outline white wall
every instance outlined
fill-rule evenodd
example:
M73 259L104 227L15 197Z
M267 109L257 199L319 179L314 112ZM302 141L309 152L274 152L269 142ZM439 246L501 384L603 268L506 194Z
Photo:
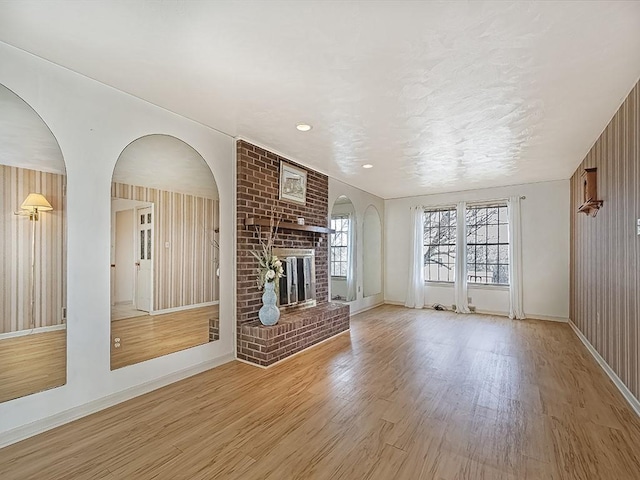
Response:
M382 293L383 289L382 263L383 242L382 219L376 208L370 205L365 212L363 220L363 235L366 240L363 247L363 291L365 297Z
M68 318L67 385L0 404L0 446L91 411L228 360L233 357L235 316L233 271L235 223L235 163L233 138L4 44L0 42L0 82L20 96L42 117L59 142L67 166L68 264ZM110 258L111 178L117 158L130 142L142 136L156 133L172 135L194 147L204 158L214 175L220 193L220 214L221 287L220 318L221 340L110 372Z
M384 299L384 292L367 297L363 296L363 223L364 213L369 205L373 205L380 213L381 219L384 218L384 200L374 195L329 177L329 195L328 204L330 213L336 200L339 196L344 195L350 199L354 206L357 219L356 231L357 243L357 249L356 253L357 259L357 296L356 300L349 302L351 314L364 310L383 303ZM330 299L331 297L331 285L330 287Z
M416 205L453 205L459 201L480 201L506 198L512 195L523 195L527 197L522 202L522 209L524 310L529 318L568 319L569 310L569 180L563 180L490 189L474 190L451 193L389 200L385 201L385 302L404 304L408 284L409 250L409 207ZM470 286L469 295L479 312L507 314L509 307L508 289L504 287ZM426 304L440 303L450 307L454 302L453 285L426 284Z
M116 222L115 233L116 239L114 247L115 253L114 271L115 277L114 281L115 287L114 295L112 299L114 303L132 303L134 290L134 264L135 260L134 243L134 234L135 226L133 209L129 209L115 212Z

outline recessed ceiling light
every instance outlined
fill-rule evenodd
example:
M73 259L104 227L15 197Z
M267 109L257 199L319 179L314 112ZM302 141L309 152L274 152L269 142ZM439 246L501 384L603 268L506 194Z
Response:
M363 167L362 168L368 169L373 168L373 165L371 164L365 164L361 166Z
M296 127L299 131L306 132L311 130L312 128L312 126L307 124L298 124Z

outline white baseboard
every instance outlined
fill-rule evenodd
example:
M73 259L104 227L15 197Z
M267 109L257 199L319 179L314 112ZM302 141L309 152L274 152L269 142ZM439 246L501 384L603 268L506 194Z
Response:
M569 320L569 324L575 333L600 366L613 382L622 394L636 414L640 417L640 402L633 394L604 359L571 320Z
M569 319L564 317L560 317L550 316L535 314L527 315L526 320L537 320L550 321L562 323L568 323ZM476 309L473 313L487 315L508 317L508 312L493 311ZM405 306L403 302L393 301L389 300L385 300L384 304L401 306ZM425 304L424 309L432 309L433 311L433 306L429 304ZM452 311L449 306L446 311Z
M570 319L563 317L549 316L545 315L533 314L527 314L525 320L536 320L549 321L561 323L568 323ZM508 312L498 312L494 311L480 310L476 309L475 313L487 315L499 316L508 317Z
M150 313L150 315L159 315L178 312L182 311L211 306L219 305L219 301L214 301L208 302L198 304L188 305L160 310L156 310Z
M0 435L0 448L4 447L70 422L160 388L211 369L234 360L233 354L228 354L216 358L162 377L115 393L42 419L8 431Z
M42 327L38 327L30 329L4 333L0 334L0 340L28 335L32 335L59 330L66 329L66 324L55 325Z
M389 300L384 300L383 304L393 305L400 306L404 306L404 302L395 301Z
M383 303L381 302L374 305L367 306L360 309L356 311L350 311L350 316L356 315L373 309L383 305Z

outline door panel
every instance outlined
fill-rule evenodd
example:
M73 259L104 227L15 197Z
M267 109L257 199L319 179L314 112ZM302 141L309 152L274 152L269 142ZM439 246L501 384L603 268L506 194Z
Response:
M153 263L152 257L153 253L153 207L138 208L136 212L137 224L137 247L136 270L136 284L135 305L138 310L149 312L151 311L151 295Z

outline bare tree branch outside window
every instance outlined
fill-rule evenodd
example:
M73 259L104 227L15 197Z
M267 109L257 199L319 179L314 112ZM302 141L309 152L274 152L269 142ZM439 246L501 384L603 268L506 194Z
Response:
M466 280L471 283L509 285L508 272L508 233L507 208L504 204L494 206L469 206L466 211L467 245L466 256L468 275ZM455 281L455 260L457 252L456 235L457 212L455 208L424 210L424 264L426 281L451 283Z

